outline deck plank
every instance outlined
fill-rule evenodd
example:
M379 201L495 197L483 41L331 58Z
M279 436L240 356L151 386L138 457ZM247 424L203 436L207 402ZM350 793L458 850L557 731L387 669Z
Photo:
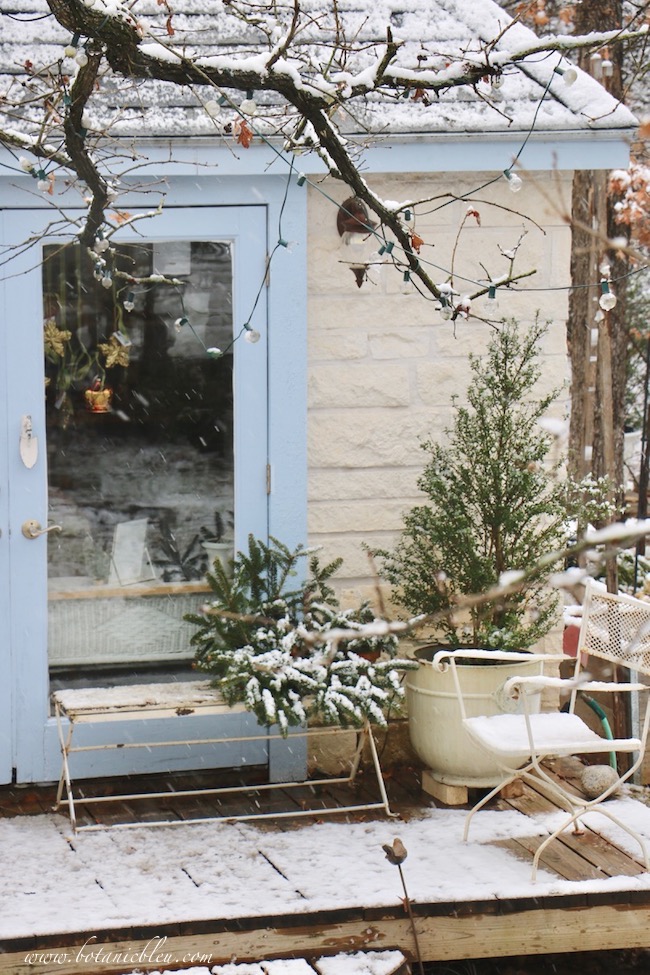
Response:
M553 896L414 904L419 941L425 961L447 961L471 958L650 946L650 890L599 891L592 894L578 890ZM296 956L314 957L343 951L396 948L414 958L413 933L401 905L384 908L351 908L273 916L176 923L149 929L133 928L92 932L106 951L142 946L155 935L167 938L166 948L177 957L201 951L215 964L225 964L234 956L243 961ZM258 802L269 809L288 802L346 800L351 790L344 785L302 789L256 792L261 770L238 772L182 773L146 778L152 790L169 792L160 800L147 800L154 812L169 809L181 819L213 814L218 804L214 796L182 798L175 791L205 785L247 784L251 791L229 797L229 809L243 810ZM638 860L589 829L581 838L568 833L545 850L541 867L568 881L634 876L644 871ZM35 966L25 961L31 951L63 951L71 956L50 967L63 975L88 975L89 961L74 958L74 949L85 941L84 932L19 939L5 945L0 957L0 975L31 975ZM435 803L417 793L417 775L410 769L385 778L392 807L407 821ZM27 815L49 810L55 789L0 787L0 816ZM526 786L521 796L495 802L492 806L531 816L557 808L544 795ZM533 835L496 843L512 854L530 861L543 837ZM77 784L97 794L124 787L124 781L99 780ZM377 787L371 775L362 777L355 788L355 797L372 796ZM283 831L296 828L295 820L261 822L260 830ZM118 975L129 966L92 966L93 975ZM118 806L110 814L110 806L102 807L101 815L122 815L128 811ZM141 791L142 783L134 776L134 791ZM373 812L368 818L382 818Z
M592 827L584 825L580 833L568 828L544 853L542 863L549 864L546 854L553 847L558 845L565 851L566 863L558 870L557 857L553 856L554 867L560 875L571 880L586 879L590 876L597 879L607 876L636 876L646 871L640 849L637 856L614 845ZM541 813L557 811L557 806L550 801L543 791L539 791L526 784L521 796L499 800L500 807L511 808L530 816ZM583 876L574 855L582 858L596 870L592 873L585 868L587 875ZM535 838L537 842L534 849L529 850L533 855L543 838ZM575 864L576 874L571 874L571 864ZM596 809L593 816L599 816Z

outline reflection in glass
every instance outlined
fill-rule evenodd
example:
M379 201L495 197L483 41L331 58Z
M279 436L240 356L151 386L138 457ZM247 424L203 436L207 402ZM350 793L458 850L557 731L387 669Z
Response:
M183 614L199 604L209 557L202 543L216 539L232 547L233 507L233 423L232 354L212 359L206 349L228 347L232 334L232 260L228 242L170 242L120 245L115 267L124 274L106 274L79 245L45 246L43 266L44 332L50 520L63 526L63 534L48 541L50 592L50 663L57 666L179 659L191 656ZM163 281L136 282L151 275L175 279L173 285Z

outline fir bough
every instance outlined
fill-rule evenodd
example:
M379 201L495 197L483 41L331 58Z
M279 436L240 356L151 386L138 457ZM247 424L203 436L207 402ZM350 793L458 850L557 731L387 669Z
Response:
M263 725L278 725L282 733L314 716L327 724L359 726L366 719L385 726L387 710L403 696L399 671L413 664L394 660L398 642L384 621L377 620L366 602L355 610L341 610L329 581L342 560L322 566L313 551L300 546L293 551L272 537L268 545L249 535L247 553L238 552L229 576L218 561L208 578L214 597L201 614L185 617L198 628L192 639L197 669L210 674L228 704L243 703ZM359 631L358 638L334 640L338 629Z
M554 565L535 575L520 592L471 608L466 616L453 611L459 596L484 593L497 584L505 571L529 569L544 555L562 546L566 531L566 495L547 459L552 442L539 425L558 391L537 398L532 394L539 377L538 346L546 327L538 323L522 334L514 322L504 322L492 339L486 357L469 356L472 378L467 394L468 406L455 405L455 418L444 445L427 441L422 446L430 457L418 483L428 501L409 510L397 549L378 553L383 559L383 572L395 587L397 599L413 614L447 613L438 626L438 634L449 646L497 647L503 649L525 649L550 630L556 617L557 597L544 587Z

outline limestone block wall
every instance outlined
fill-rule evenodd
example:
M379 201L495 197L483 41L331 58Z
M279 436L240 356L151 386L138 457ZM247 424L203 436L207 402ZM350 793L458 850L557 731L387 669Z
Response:
M401 294L402 275L387 265L376 280L358 288L346 261L353 260L352 248L343 246L336 229L336 207L316 189L309 190L310 251L308 292L309 378L309 543L322 546L324 558L345 558L337 583L344 602L375 594L372 570L363 545L391 547L400 532L402 513L418 501L417 478L425 462L421 440L443 438L452 417L452 396L463 398L469 378L468 353L480 354L490 339L490 326L476 321L444 322L427 297ZM500 316L516 318L524 325L533 321L537 313L552 323L545 340L543 387L549 388L569 378L565 336L569 280L570 232L556 204L570 202L571 174L529 174L521 193L512 195L504 179L478 193L472 192L494 174L369 176L371 187L385 199L404 201L430 197L429 214L418 216L415 228L425 242L420 257L438 266L430 268L435 281L447 281L458 230L470 204L447 196L468 194L481 216L481 227L470 217L458 241L454 266L456 286L462 293L476 290L476 282L505 274L510 262L501 252L514 248L523 236L514 265L517 273L535 269L536 274L522 281L519 291L500 295ZM350 194L331 179L323 188L340 203ZM556 406L556 415L563 416L567 411L568 387Z

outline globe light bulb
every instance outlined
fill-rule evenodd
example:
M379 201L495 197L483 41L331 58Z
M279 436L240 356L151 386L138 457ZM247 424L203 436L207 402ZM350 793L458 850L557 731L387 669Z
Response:
M80 36L80 33L74 33L72 38L68 45L64 49L64 57L74 58L77 53Z
M88 63L88 56L85 50L83 48L76 53L75 58L76 63L81 67L85 67Z
M607 312L611 310L617 305L617 297L610 291L609 282L606 280L601 280L601 294L599 300L600 308Z
M209 99L204 104L204 108L207 114L213 117L217 117L220 113L220 107L217 101L213 99Z
M442 319L446 321L451 319L453 312L451 305L445 300L443 300L440 309L440 314Z
M574 67L564 68L558 66L554 68L554 72L561 76L564 82L567 86L571 86L577 81L578 75L577 71Z
M505 170L504 174L508 182L509 189L514 193L517 193L521 190L523 183L521 179L517 174L513 173L509 170Z
M251 344L255 344L260 341L261 336L258 330L251 329L247 329L245 335L245 340Z
M486 306L486 309L488 316L494 315L500 310L500 305L497 294L497 290L495 286L491 285L488 290Z
M401 282L400 290L401 294L406 295L413 294L415 291L415 287L411 278L410 272L406 270L403 275L402 284Z
M294 251L297 245L297 241L288 241L281 237L278 240L278 246L279 246L285 249L290 253Z
M242 113L249 115L254 115L257 110L257 104L254 99L252 91L248 91L245 99L240 104L240 109Z

